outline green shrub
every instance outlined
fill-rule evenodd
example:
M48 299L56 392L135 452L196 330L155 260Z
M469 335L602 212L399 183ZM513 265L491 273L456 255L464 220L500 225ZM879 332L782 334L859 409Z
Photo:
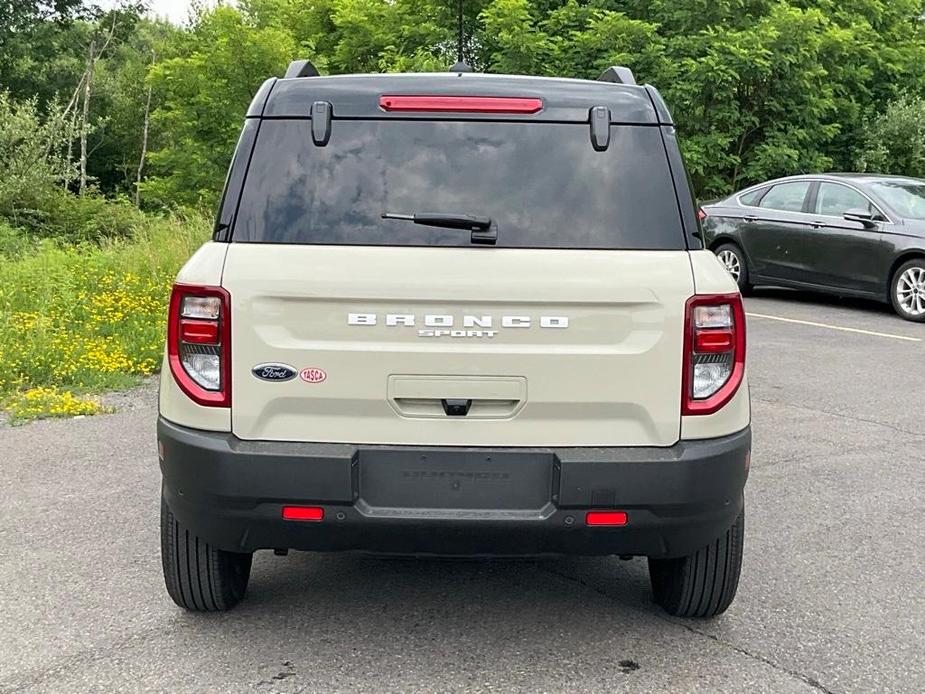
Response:
M0 90L0 216L16 225L20 211L31 209L49 194L61 192L74 177L76 169L68 154L73 134L72 124L54 104L48 106L46 113L40 112L36 98L20 101L11 98L8 92Z
M859 170L875 173L925 177L925 98L917 97L902 97L888 105L884 113L872 122L868 127L863 150L857 161Z
M0 263L4 259L11 259L19 257L34 248L35 244L33 240L27 236L25 232L9 225L0 218Z
M105 239L130 238L147 224L146 216L125 199L107 199L92 192L78 196L56 188L35 200L33 208L18 209L17 222L32 234L41 238L57 238L71 243L98 242Z
M5 221L5 229L0 231L0 254L11 242L15 249L22 250L8 226L19 228L38 238L56 238L75 243L98 242L104 239L129 238L146 223L144 215L125 199L107 199L91 189L80 196L72 195L66 186L74 180L75 164L69 155L73 126L53 103L41 113L35 99L20 101L11 98L7 92L0 90L0 222Z

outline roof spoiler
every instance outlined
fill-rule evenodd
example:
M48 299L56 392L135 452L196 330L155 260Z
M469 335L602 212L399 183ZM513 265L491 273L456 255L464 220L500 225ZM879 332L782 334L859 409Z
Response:
M320 74L317 69L309 60L302 59L291 61L285 73L284 78L318 77Z
M610 66L596 79L599 81L629 85L636 85L637 83L633 74L630 68L623 66Z

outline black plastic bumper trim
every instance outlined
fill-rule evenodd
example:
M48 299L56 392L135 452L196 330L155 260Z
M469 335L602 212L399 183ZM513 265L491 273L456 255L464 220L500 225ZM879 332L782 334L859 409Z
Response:
M746 459L751 443L750 428L716 439L682 441L671 447L551 448L422 447L244 441L231 434L190 429L159 418L158 427L165 498L178 519L204 539L230 552L260 549L349 550L445 555L630 554L673 556L689 553L713 540L731 526L742 507L742 493L747 476ZM628 511L630 521L624 528L589 528L584 525L584 511L593 508L613 508ZM311 524L281 520L282 505L311 504L325 507L325 521ZM397 467L391 478L385 468L360 470L363 459ZM426 492L420 499L400 485L407 484L410 470L413 483ZM477 482L485 491L466 494L466 489ZM549 461L549 475L542 472L543 461ZM489 486L500 479L501 491ZM521 479L531 490L518 489ZM502 491L505 479L511 492Z

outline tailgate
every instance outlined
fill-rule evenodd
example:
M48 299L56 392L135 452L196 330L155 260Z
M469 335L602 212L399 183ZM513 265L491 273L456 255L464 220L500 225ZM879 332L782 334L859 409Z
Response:
M647 251L300 245L231 243L222 280L232 299L232 429L241 439L386 444L481 446L669 446L679 439L684 300L694 292L687 251ZM278 363L302 374L286 380L257 378L255 366Z

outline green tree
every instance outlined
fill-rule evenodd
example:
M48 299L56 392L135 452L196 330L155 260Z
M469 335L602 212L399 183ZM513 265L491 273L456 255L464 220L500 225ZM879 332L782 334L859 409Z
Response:
M665 82L665 97L679 117L680 131L691 174L699 191L706 196L724 192L754 181L795 172L825 169L832 163L825 149L838 130L835 104L825 68L820 61L820 50L828 22L819 10L802 10L783 3L772 4L767 14L744 28L713 26L686 37L676 39L670 50L675 63L672 78Z
M0 83L9 88L17 61L29 55L37 42L36 33L40 33L49 24L65 24L75 16L81 13L83 0L0 0Z
M874 120L867 129L864 146L857 160L858 170L878 173L904 175L925 178L925 97L901 97L889 105L883 114Z
M25 222L48 196L60 194L64 187L76 177L76 169L67 152L73 134L69 130L69 123L58 107L43 114L38 107L36 98L20 101L11 98L8 92L0 90L0 193L0 216L16 224Z
M464 11L466 60L478 71L593 78L612 63L630 66L640 80L658 86L676 117L681 142L698 193L710 197L772 176L855 166L862 154L868 167L880 156L899 162L900 154L876 154L889 144L880 134L899 121L911 128L902 94L925 96L925 0L466 0ZM181 28L139 18L138 4L126 0L117 36L95 64L92 95L87 112L87 174L107 194L134 193L146 131L151 154L144 199L150 205L214 205L245 109L257 87L267 77L282 74L290 59L308 56L323 73L411 71L444 71L457 59L456 0L248 0L196 13L190 26ZM34 98L36 113L78 102L88 62L86 50L102 23L90 0L0 0L0 82L18 101ZM145 130L145 112L153 110Z
M100 61L95 81L97 94L92 104L93 121L96 129L91 137L92 143L89 172L102 190L112 193L134 194L135 182L144 139L145 112L156 108L162 97L160 90L154 90L152 82L147 76L152 67L169 53L182 34L180 29L164 21L141 20L130 35ZM149 121L148 149L155 149L161 145L162 131Z
M150 157L152 177L141 186L148 198L166 204L209 206L216 202L246 108L259 85L269 76L281 75L290 60L298 53L295 40L289 33L275 26L256 26L248 15L229 7L220 7L200 14L189 32L179 37L179 45L172 48L179 54L158 62L150 71L148 78L161 95L161 100L153 114L153 120L160 132L161 141Z

